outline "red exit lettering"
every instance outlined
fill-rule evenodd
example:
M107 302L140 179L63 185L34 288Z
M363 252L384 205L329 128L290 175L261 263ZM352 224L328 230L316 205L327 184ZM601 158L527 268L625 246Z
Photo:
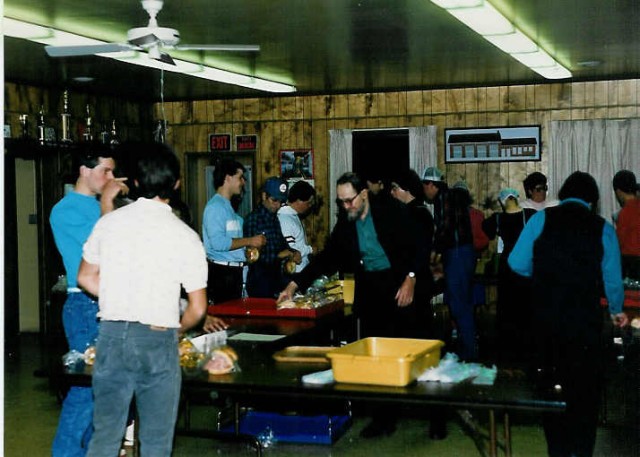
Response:
M210 151L230 151L231 147L231 134L211 134L209 138L210 142Z

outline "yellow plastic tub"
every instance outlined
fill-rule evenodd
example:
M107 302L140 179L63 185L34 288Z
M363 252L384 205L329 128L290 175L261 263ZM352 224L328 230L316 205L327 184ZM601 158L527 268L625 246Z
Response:
M442 341L433 340L371 337L362 339L329 352L327 356L331 361L334 378L338 382L398 386L406 386L412 382L429 367L439 364L441 347L445 346Z

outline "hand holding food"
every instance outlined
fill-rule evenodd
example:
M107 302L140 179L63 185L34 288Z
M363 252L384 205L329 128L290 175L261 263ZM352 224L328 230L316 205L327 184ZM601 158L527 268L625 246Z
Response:
M251 264L257 261L259 258L260 253L258 248L251 246L252 247L247 247L245 251L245 255L247 263Z
M279 295L278 300L277 298L277 303L279 303L283 302L287 300L292 300L294 294L297 289L297 285L295 282L291 281L287 286Z

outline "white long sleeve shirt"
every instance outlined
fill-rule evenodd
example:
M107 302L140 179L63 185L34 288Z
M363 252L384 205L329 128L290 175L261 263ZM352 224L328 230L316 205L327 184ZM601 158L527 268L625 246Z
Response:
M300 251L302 258L302 262L296 266L296 273L301 271L309 262L309 254L313 253L313 248L307 243L305 229L296 211L291 206L284 206L278 210L277 214L281 227L282 233L290 248Z

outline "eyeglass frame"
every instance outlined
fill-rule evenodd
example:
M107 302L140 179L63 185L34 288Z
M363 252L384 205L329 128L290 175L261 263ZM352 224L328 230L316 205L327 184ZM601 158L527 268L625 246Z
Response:
M353 202L361 195L364 190L364 189L359 192L353 197L348 199L344 199L336 198L336 204L341 205L344 207L349 207L353 206Z
M546 185L536 185L538 186L534 186L532 190L536 192L547 192L548 190L548 186Z

